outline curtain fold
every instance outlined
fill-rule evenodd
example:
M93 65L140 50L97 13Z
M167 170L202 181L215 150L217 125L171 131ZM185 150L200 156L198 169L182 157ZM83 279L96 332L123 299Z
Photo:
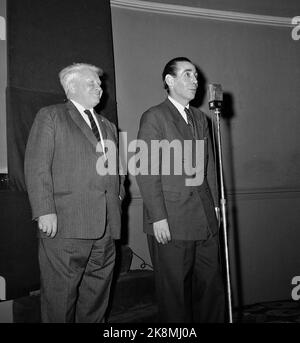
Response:
M0 276L5 278L7 299L11 299L25 295L30 291L36 289L39 277L37 259L36 223L31 221L31 212L26 190L24 178L24 154L29 133L36 114L40 108L46 106L65 101L65 96L59 82L58 74L61 69L73 63L83 62L96 65L104 70L103 84L104 88L104 95L99 108L108 119L117 125L117 112L115 92L115 82L110 0L49 0L45 1L37 0L8 0L7 5L7 42L8 62L6 100L7 114L7 143L9 191L0 191L1 214L0 247Z

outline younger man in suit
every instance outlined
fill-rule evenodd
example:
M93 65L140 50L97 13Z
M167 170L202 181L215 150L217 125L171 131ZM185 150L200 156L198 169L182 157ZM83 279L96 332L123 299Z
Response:
M125 194L118 175L99 175L96 168L100 150L104 151L106 139L117 144L117 131L115 126L104 117L96 113L93 108L98 104L102 95L101 82L99 76L102 72L98 67L82 63L78 63L65 68L58 74L69 102L43 108L38 112L30 132L25 155L25 178L33 215L38 224L40 232L39 239L39 258L41 281L41 313L43 322L103 322L109 296L115 259L115 247L114 240L120 238L120 225L121 198Z
M175 141L180 142L184 152L184 142L202 140L204 145L202 163L193 176L188 176L183 172L180 176L172 167L172 162L178 163L178 158L170 158L171 166L169 176L162 172L162 166L166 158L162 152L157 156L148 156L148 160L155 163L159 173L150 175L153 165L149 165L148 175L142 173L136 177L144 203L144 230L147 234L150 253L154 269L160 321L165 322L224 322L224 291L219 262L218 239L218 200L215 175L214 161L207 120L204 114L199 109L189 106L189 102L194 99L198 85L196 68L190 60L184 57L180 57L172 60L167 63L162 74L164 85L168 93L168 98L162 103L147 110L141 117L138 139L146 142L150 152L151 142L165 141L170 143ZM196 182L187 184L187 178L194 178ZM183 156L182 161L188 161L187 156ZM190 158L190 164L194 159Z

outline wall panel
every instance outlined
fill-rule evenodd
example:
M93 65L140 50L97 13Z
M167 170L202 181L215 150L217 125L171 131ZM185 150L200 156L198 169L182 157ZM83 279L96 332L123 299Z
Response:
M166 62L173 57L185 55L194 61L201 69L204 88L211 82L222 83L224 92L225 108L221 122L223 143L225 183L228 199L229 239L233 286L235 303L252 303L258 301L290 298L290 279L299 272L299 248L300 234L297 229L300 217L298 213L300 181L300 142L298 138L300 127L300 99L297 94L300 87L300 42L292 40L290 26L258 25L248 23L210 20L203 18L140 11L112 6L112 17L116 73L116 87L120 129L128 133L128 141L136 139L140 117L145 110L163 100L165 96L161 79L161 72ZM130 209L129 228L132 238L129 242L134 250L147 249L144 238L135 234L142 231L141 211L142 205L132 204ZM141 202L139 191L134 177L130 177L132 196ZM206 96L198 104L209 115Z

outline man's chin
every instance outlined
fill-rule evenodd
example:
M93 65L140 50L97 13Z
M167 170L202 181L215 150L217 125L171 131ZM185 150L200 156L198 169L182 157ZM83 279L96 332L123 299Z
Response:
M96 107L100 102L100 98L98 99L93 102L93 106L91 107Z

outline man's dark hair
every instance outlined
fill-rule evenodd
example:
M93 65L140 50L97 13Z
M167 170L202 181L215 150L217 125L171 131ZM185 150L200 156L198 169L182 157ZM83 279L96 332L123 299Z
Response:
M192 63L188 58L184 57L176 57L168 62L165 66L162 74L163 84L165 89L169 92L169 88L165 80L166 75L171 74L169 75L176 76L177 68L177 62L188 62Z

